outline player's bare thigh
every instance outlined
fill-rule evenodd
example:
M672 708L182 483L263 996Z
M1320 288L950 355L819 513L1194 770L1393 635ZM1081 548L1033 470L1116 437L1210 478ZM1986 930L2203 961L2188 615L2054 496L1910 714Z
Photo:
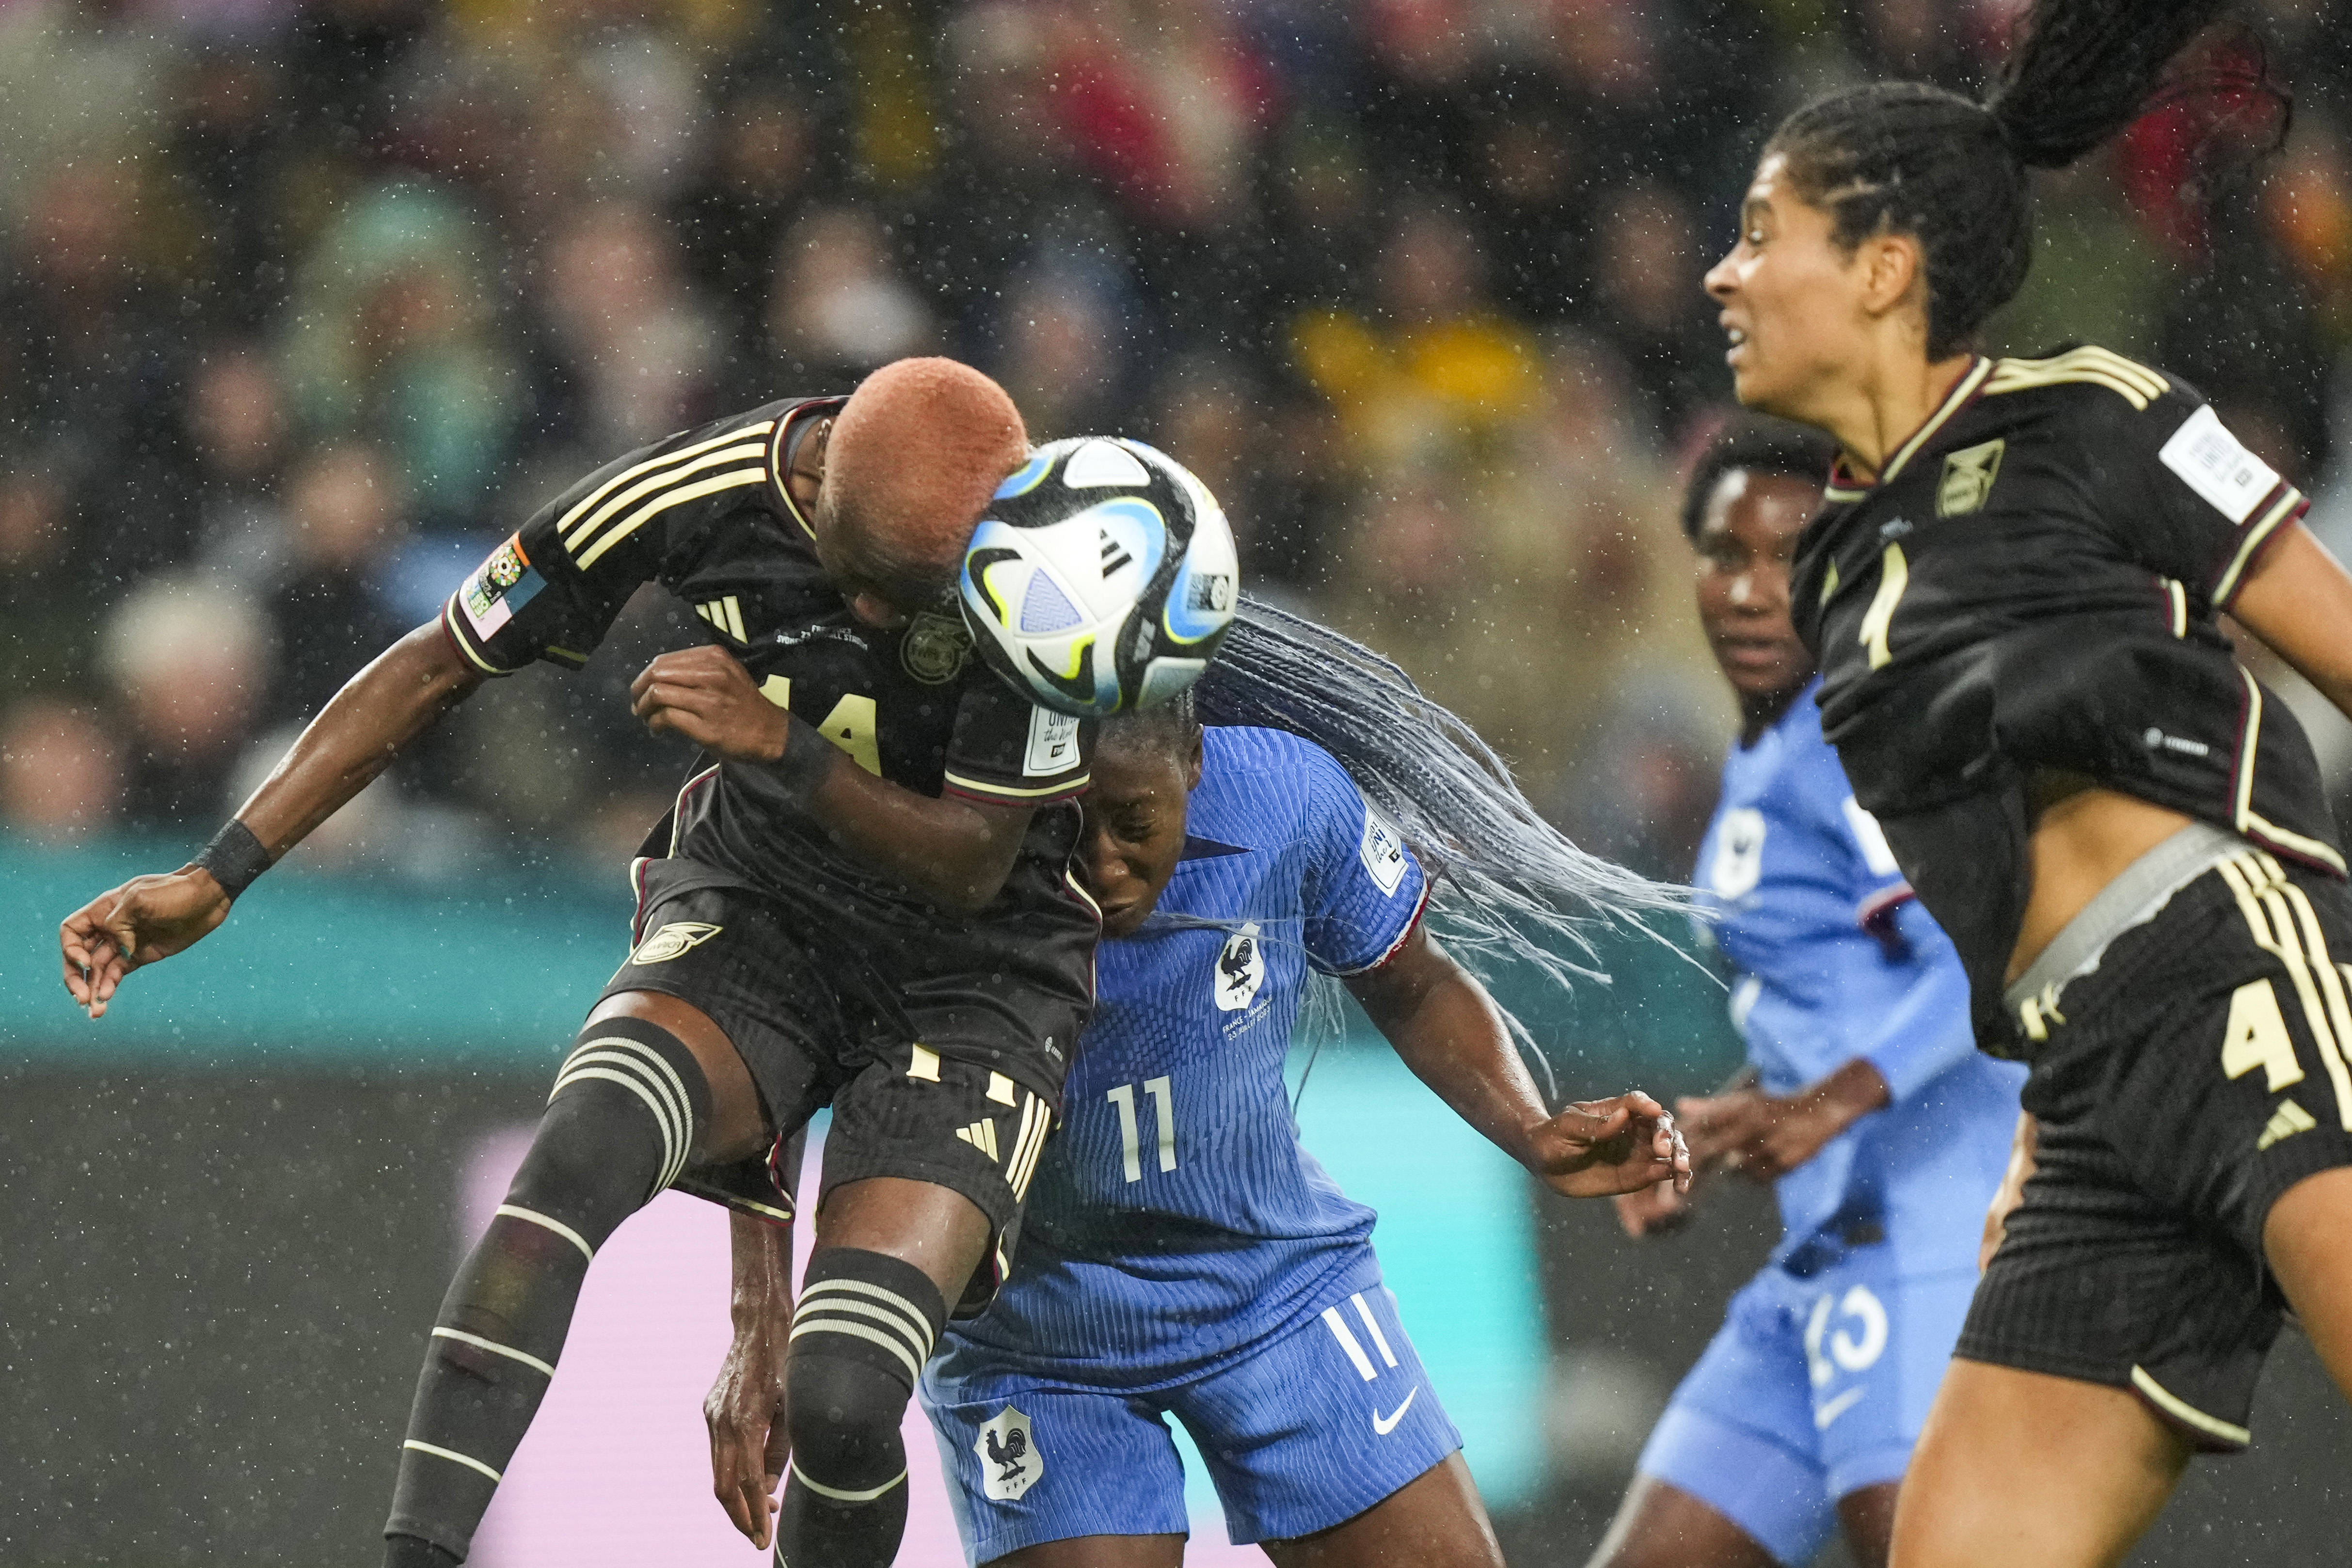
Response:
M2099 1568L2118 1563L2163 1507L2189 1458L2189 1448L2128 1391L1956 1357L1948 1371L1912 1458L1896 1510L1892 1568L1978 1568L1995 1562L2008 1568Z
M1367 1511L1332 1528L1290 1541L1265 1542L1263 1549L1278 1568L1502 1568L1502 1558L1485 1510L1461 1454L1455 1453ZM1037 1544L992 1561L987 1568L1179 1568L1186 1538L1179 1534L1083 1537Z
M1294 1540L1265 1542L1264 1549L1278 1568L1502 1568L1503 1559L1484 1506L1462 1455L1457 1451L1364 1512L1328 1529Z
M1188 1537L1179 1534L1086 1536L1038 1543L990 1561L983 1568L1180 1568Z
M729 1164L763 1154L774 1139L759 1092L740 1052L719 1025L694 1005L664 992L624 991L603 998L589 1014L589 1024L613 1018L631 1018L649 1022L675 1036L692 1053L702 1071L712 1100L709 1125L698 1129L691 1158L695 1164Z
M922 1269L952 1303L986 1252L991 1229L986 1215L961 1193L929 1183L885 1176L847 1184L831 1193L817 1218L817 1244L878 1251ZM694 1055L710 1089L712 1107L709 1127L698 1140L694 1159L699 1164L725 1164L761 1155L776 1136L749 1071L727 1034L706 1013L673 995L643 990L616 993L597 1004L588 1021L627 1016L651 1022L677 1037Z
M1758 1542L1710 1505L1663 1479L1638 1474L1587 1568L1775 1568L1774 1559Z
M992 1232L988 1216L971 1199L945 1186L901 1177L875 1176L844 1184L826 1196L816 1218L818 1247L855 1248L885 1254L920 1269L938 1287L948 1303L957 1302L974 1270L984 1260Z
M2312 1343L2341 1390L2352 1397L2352 1166L2339 1166L2309 1176L2294 1185L2273 1204L2263 1226L2263 1248L2266 1259Z

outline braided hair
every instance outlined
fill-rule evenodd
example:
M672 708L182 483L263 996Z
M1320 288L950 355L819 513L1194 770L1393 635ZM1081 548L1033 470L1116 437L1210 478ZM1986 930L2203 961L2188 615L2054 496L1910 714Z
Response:
M1513 779L1507 764L1457 716L1429 698L1397 664L1336 631L1245 594L1216 658L1191 689L1179 699L1105 723L1101 745L1180 752L1200 724L1280 729L1314 743L1335 758L1375 807L1394 821L1432 876L1433 901L1456 948L1527 960L1564 983L1573 975L1604 977L1576 959L1593 956L1587 928L1594 922L1688 914L1687 890L1653 881L1581 850L1541 817Z
M1775 131L1763 155L1780 155L1798 194L1832 215L1834 242L1848 252L1874 235L1897 232L1917 238L1925 254L1928 360L1946 359L1969 345L1990 315L2016 294L2030 268L2033 246L2027 170L2064 167L2112 137L2169 92L2164 81L2175 57L2227 8L2228 0L2034 0L2021 22L2015 46L1981 101L1921 82L1881 83L1829 95L1795 110ZM2250 80L2242 71L2228 85L2255 90L2281 108L2276 139L2283 141L2289 101L2284 89L2259 69Z
M1591 935L1596 924L1621 923L1643 936L1659 936L1643 916L1691 915L1688 889L1659 883L1584 852L1542 818L1513 780L1507 765L1457 716L1425 695L1397 664L1335 630L1244 594L1216 657L1197 682L1177 699L1105 722L1098 745L1159 755L1182 755L1202 725L1277 728L1314 743L1339 762L1370 801L1396 822L1430 877L1432 915L1454 952L1484 978L1512 961L1526 963L1564 988L1580 977L1606 983ZM1317 987L1309 997L1308 1031L1336 1033L1339 1017L1330 987ZM1549 1061L1519 1020L1500 1009L1518 1044L1557 1090ZM1156 926L1227 926L1228 922L1160 912L1149 917Z

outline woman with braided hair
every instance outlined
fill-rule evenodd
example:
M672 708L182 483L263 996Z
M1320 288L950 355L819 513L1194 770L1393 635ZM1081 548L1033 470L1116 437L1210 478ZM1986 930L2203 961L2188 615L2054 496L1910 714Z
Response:
M2345 862L2310 746L2284 706L2236 664L2219 621L2225 612L2352 713L2352 579L2300 526L2305 498L2238 441L2179 378L2089 346L2035 360L1989 360L1973 348L1986 317L2017 290L2032 256L2028 170L2065 166L2130 123L2164 88L2172 62L2223 10L2218 0L2036 0L1984 101L1912 83L1867 86L1801 108L1769 141L1744 201L1738 245L1708 273L1741 402L1825 430L1840 446L1821 513L1801 537L1792 587L1796 625L1821 664L1823 728L1918 895L1959 949L1979 1046L2031 1063L2012 1171L1987 1224L1985 1274L1903 1489L1893 1545L1897 1565L2113 1563L2155 1517L2194 1449L2241 1448L2256 1374L2287 1310L2294 1311L2340 1386L2352 1387L2352 1015L2339 959L2352 958Z

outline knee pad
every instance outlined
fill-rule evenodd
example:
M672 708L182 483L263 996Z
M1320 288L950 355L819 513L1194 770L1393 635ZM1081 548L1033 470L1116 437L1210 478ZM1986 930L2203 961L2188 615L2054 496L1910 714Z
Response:
M698 1132L710 1114L710 1094L701 1069L688 1048L667 1030L643 1019L620 1017L587 1025L556 1076L537 1135L509 1194L508 1208L524 1211L517 1217L554 1222L591 1254L623 1219L677 1178L687 1164Z
M874 1501L903 1480L906 1464L899 1427L916 1381L946 1319L946 1303L937 1288L920 1270L900 1260L863 1249L830 1247L815 1253L793 1323L787 1385L794 1474L813 1493L838 1504Z

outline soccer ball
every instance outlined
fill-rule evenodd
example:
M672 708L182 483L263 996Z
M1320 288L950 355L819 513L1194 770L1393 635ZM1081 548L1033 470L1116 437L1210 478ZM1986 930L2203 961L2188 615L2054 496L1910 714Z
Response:
M967 549L961 581L961 603L978 648L998 674L1038 704L1080 717L1097 718L1154 705L1180 693L1203 671L1231 621L1238 597L1237 555L1223 509L1196 477L1166 455L1137 441L1084 436L1045 444L998 488Z

